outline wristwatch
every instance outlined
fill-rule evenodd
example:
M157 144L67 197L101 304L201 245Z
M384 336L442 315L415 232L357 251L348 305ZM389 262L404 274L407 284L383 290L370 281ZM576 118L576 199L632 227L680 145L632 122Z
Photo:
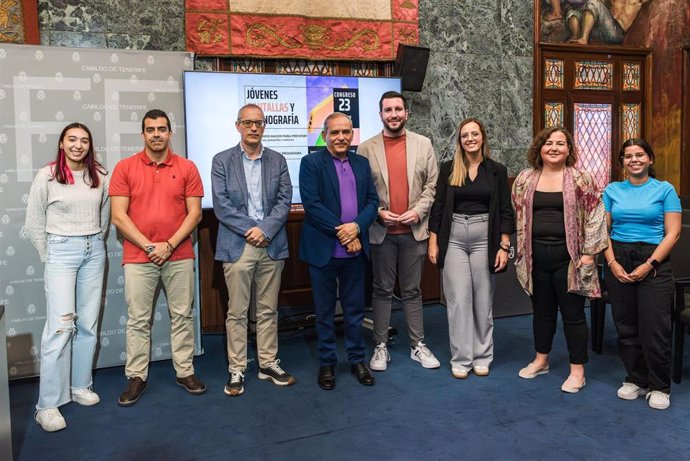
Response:
M660 262L652 258L648 258L650 259L647 259L646 263L650 265L655 269L658 269Z

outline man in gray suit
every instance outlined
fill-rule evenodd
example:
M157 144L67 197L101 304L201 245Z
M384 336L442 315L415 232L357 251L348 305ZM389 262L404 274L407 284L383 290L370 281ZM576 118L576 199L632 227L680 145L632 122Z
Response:
M277 306L284 260L288 257L288 245L285 227L292 200L292 186L285 158L279 153L263 146L261 142L265 127L265 118L261 107L249 103L240 109L235 125L241 137L239 145L214 155L211 173L214 211L219 223L215 259L223 262L224 273L229 295L226 323L229 366L229 378L224 391L227 395L238 396L244 392L244 374L247 367L247 314L254 290L256 314L259 378L270 381L279 386L294 385L295 379L282 369L277 358L278 345L277 330Z
M424 336L420 282L424 260L427 250L429 213L434 200L438 171L435 154L430 139L405 129L405 125L409 115L407 103L403 95L390 90L382 95L379 104L384 131L360 144L357 153L368 158L379 199L378 219L373 223L369 231L373 272L372 306L376 347L370 363L370 369L377 371L385 371L390 357L387 349L388 331L390 325L391 305L396 279L398 280L411 348L410 357L426 368L440 368L440 363L424 343Z

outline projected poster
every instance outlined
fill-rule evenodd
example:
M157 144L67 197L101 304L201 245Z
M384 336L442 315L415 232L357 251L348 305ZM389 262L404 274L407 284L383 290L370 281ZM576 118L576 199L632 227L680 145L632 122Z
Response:
M333 76L296 76L244 74L204 72L185 72L184 78L188 157L196 163L203 178L205 190L211 190L210 175L212 158L217 153L236 145L241 140L235 126L239 108L248 103L256 104L263 109L267 124L263 139L263 145L282 153L286 157L293 185L293 203L301 203L298 180L300 160L303 156L326 145L322 135L323 122L328 115L335 111L343 112L352 119L354 130L353 149L362 141L378 133L381 129L378 104L381 95L388 90L400 91L400 78L339 77ZM203 200L203 208L212 208L212 197L209 193Z

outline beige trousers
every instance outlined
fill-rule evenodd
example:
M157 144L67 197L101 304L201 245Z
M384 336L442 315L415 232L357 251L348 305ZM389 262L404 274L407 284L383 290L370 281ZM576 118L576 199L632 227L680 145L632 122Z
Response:
M256 332L259 367L264 368L276 360L278 349L277 326L277 306L284 260L275 261L270 258L265 248L259 248L246 244L241 257L235 262L227 262L223 264L225 279L229 296L226 323L229 369L242 372L247 368L247 336L248 310L252 297L252 289L254 289L254 304L256 315Z
M194 261L190 259L175 261L167 261L161 266L151 263L132 263L124 265L125 281L125 296L128 307L128 316L126 336L126 364L125 373L128 378L139 377L146 381L150 359L152 315L154 308L154 299L159 281L162 281L167 298L171 329L171 340L172 358L177 377L182 378L193 374L194 332L192 304L194 297Z

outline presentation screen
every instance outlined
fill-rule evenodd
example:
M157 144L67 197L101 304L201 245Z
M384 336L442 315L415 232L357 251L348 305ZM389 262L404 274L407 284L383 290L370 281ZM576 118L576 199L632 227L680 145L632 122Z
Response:
M321 134L324 119L333 111L345 112L352 120L354 129L353 149L362 141L379 133L382 127L379 115L378 101L383 93L390 90L401 91L400 77L389 78L334 76L305 76L216 72L186 71L184 75L185 121L188 158L195 162L203 179L205 194L202 202L203 208L212 208L211 177L212 158L215 154L238 144L240 137L235 125L239 108L248 103L256 104L263 109L267 123L263 138L263 145L282 153L286 158L293 186L293 204L301 204L298 182L300 159L310 152L326 146Z

